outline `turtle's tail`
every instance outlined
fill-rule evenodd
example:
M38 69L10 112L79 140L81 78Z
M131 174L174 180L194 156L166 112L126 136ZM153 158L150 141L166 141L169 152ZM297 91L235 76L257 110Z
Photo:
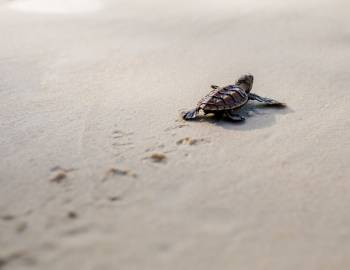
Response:
M183 113L182 116L184 120L192 120L196 118L199 112L199 108L195 108L195 109Z

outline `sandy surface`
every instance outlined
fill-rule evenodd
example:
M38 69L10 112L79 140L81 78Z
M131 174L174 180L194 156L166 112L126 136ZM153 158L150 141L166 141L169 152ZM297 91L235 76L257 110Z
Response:
M350 5L348 1L224 1L140 1L88 1L80 9L66 1L41 9L37 0L25 2L0 0L0 269L153 269L244 269L295 270L350 269L350 122L349 118L350 62ZM255 75L254 92L286 102L289 107L284 110L270 109L252 105L246 110L248 118L243 125L209 119L197 122L183 122L179 117L180 110L192 108L199 98L208 92L210 84L229 84L246 71Z

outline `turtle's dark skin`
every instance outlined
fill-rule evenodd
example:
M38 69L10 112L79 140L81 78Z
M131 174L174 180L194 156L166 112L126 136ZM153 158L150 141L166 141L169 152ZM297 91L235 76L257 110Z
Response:
M275 100L268 98L259 96L255 94L250 92L252 88L254 79L252 75L248 74L242 76L232 85L221 87L214 85L210 86L213 90L199 101L196 108L183 114L183 120L192 120L196 118L200 110L203 110L205 114L212 113L218 116L224 116L228 117L231 121L242 121L246 119L243 116L239 114L238 109L246 104L250 100L255 100L259 102L262 102L268 105L281 106L281 107L285 106L284 104Z

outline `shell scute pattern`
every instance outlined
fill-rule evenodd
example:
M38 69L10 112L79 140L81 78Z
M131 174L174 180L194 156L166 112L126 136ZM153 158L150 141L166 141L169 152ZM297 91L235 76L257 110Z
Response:
M237 108L244 105L248 100L248 95L240 88L234 85L230 85L228 86L222 87L210 92L209 94L199 101L198 106L202 109L206 111L227 110Z

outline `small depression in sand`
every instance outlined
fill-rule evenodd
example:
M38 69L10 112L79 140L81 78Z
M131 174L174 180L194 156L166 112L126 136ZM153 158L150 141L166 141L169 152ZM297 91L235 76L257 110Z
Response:
M97 11L101 9L102 5L100 1L96 0L14 0L9 4L12 9L24 12L50 14L74 14L89 13Z

